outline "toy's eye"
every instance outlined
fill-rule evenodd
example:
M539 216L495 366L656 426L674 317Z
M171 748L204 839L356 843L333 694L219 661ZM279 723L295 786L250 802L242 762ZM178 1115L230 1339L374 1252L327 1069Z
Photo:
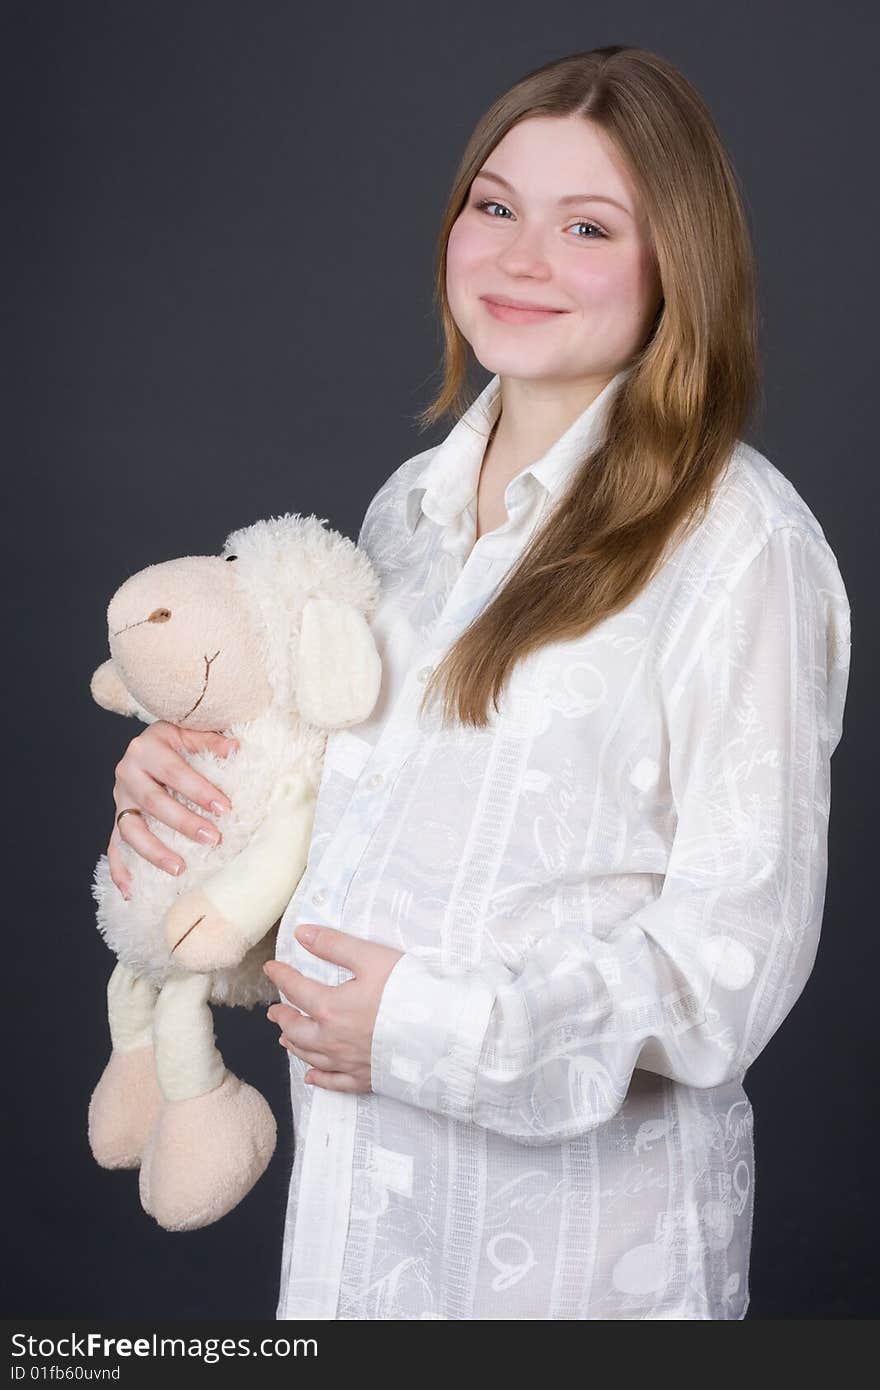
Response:
M230 555L226 557L225 557L227 561L233 561L239 558L235 555Z

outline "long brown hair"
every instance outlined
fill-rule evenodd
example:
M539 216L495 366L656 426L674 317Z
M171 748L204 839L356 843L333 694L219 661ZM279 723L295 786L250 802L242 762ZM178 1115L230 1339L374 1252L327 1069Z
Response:
M426 686L421 706L442 693L442 719L484 728L513 664L541 645L580 636L629 603L654 575L672 538L679 539L704 516L714 485L752 413L760 391L754 260L750 234L736 175L706 105L684 76L663 58L640 48L617 45L561 57L527 74L494 102L474 128L455 176L437 243L435 299L444 337L443 381L437 396L416 418L422 430L444 415L461 415L474 397L467 380L474 355L452 317L446 293L446 250L449 234L466 201L474 177L503 136L525 117L580 115L609 135L626 164L643 204L662 289L662 302L649 332L609 405L603 440L581 464L492 599L450 646Z

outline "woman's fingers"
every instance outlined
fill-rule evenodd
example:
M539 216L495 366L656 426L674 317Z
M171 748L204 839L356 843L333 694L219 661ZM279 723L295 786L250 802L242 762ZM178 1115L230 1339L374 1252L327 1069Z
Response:
M108 860L111 878L119 891L127 900L130 896L130 875L124 866L119 848L120 837L115 821L106 853Z
M301 1048L292 1042L283 1033L277 1038L277 1042L309 1065L319 1069L329 1071L333 1070L331 1059L324 1054Z
M222 837L217 827L170 794L168 787L216 815L232 809L228 797L194 769L184 756L207 748L218 756L226 756L238 747L237 742L213 731L193 731L157 720L131 741L117 767L113 794L117 816L124 808L144 812L193 839L211 845L218 844ZM119 891L126 895L131 882L119 849L122 840L144 858L171 875L178 876L186 867L184 860L167 846L149 827L143 815L130 814L115 822L107 851L111 876Z
M192 802L217 815L232 809L229 798L191 765L184 755L209 750L220 756L228 756L237 746L233 741L213 732L187 730L171 724L154 725L131 741L123 762L129 759L124 771L129 777L139 770L153 781L175 790ZM166 821L195 840L199 828L211 831L212 825L184 806L185 820L181 823L178 819ZM162 809L154 811L149 807L141 805L159 818L165 820ZM122 764L116 769L119 778ZM164 804L164 810L173 809Z
M238 742L214 731L196 731L168 724L165 745L168 756L164 761L164 774L159 780L178 791L195 803L216 814L231 810L231 803L226 795L192 767L184 755L207 751L224 758L238 750Z
M127 785L134 798L126 804L137 807L159 821L192 839L211 845L219 844L222 836L217 826L211 821L199 815L171 794L167 788L174 785L175 770L172 766L159 782L147 773L132 774ZM195 800L194 795L184 792L188 799ZM230 808L228 801L222 810Z
M182 873L185 867L184 861L151 831L143 815L131 814L123 817L115 823L113 835L127 844L140 855L167 873L175 877Z

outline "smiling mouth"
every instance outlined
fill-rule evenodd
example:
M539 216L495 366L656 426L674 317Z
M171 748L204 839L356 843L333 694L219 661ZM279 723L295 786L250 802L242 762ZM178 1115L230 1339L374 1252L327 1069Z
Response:
M205 671L202 690L198 698L195 703L190 709L179 721L180 723L189 718L203 700L207 690L211 665L220 653L220 648L211 658L205 657Z
M508 301L488 295L481 296L485 302L496 307L532 312L543 312L562 313L568 311L551 306L545 306L523 302Z

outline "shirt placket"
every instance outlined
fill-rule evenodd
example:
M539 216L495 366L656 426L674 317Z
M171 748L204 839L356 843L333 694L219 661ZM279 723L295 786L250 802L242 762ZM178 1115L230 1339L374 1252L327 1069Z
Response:
M304 1148L284 1316L330 1320L336 1316L349 1218L358 1098L355 1094L332 1091L315 1085L312 1095ZM322 854L319 871L308 893L280 923L279 938L292 938L284 956L306 975L334 986L351 976L345 968L308 953L293 937L294 928L303 921L332 926L339 923L352 875L387 804L397 772L412 750L419 734L405 727L396 715L368 759L332 839ZM396 753L394 765L387 756L392 747Z
M366 761L330 843L324 848L317 873L305 898L292 901L279 926L279 938L290 944L284 956L310 977L335 986L351 976L345 968L311 955L292 937L296 925L307 921L330 926L339 924L351 879L387 806L398 773L424 737L426 725L418 723L416 709L433 664L486 602L487 593L500 583L512 557L514 546L491 533L471 546L466 527L460 529L453 550L463 561L438 618L426 633L422 650L410 669L393 708L374 747ZM336 1318L349 1221L358 1107L358 1095L313 1087L301 1169L293 1245L283 1316L331 1320Z

